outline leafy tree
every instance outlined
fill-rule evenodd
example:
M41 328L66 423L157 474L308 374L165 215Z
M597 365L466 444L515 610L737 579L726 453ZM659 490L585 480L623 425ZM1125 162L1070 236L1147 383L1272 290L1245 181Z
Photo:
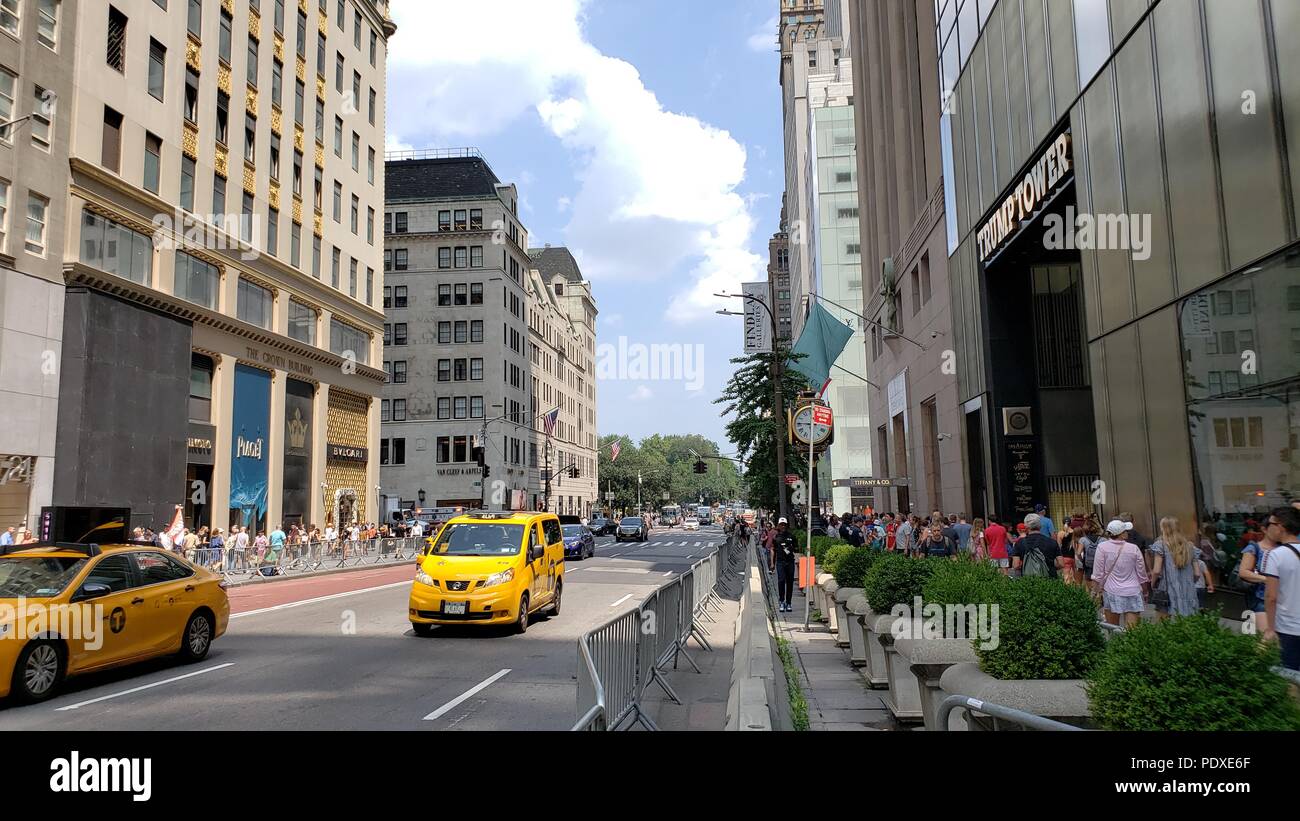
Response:
M622 435L610 434L600 438L598 455L601 499L608 490L614 492L613 509L628 511L636 509L639 474L642 504L648 509L656 509L662 506L664 492L675 503L698 502L702 496L706 502L731 500L741 493L741 478L734 464L726 460L706 459L709 470L703 474L693 472L697 456L718 456L719 449L716 443L700 435L655 435L642 439L639 444ZM610 460L610 447L616 440L620 443L620 454L617 460Z
M786 420L773 418L774 388L771 372L773 358L778 357L781 362L790 354L784 349L778 348L772 353L761 352L731 359L737 369L714 404L724 404L723 415L733 417L726 427L727 436L735 447L739 457L747 463L744 495L751 507L779 508L777 492L784 492L784 477L778 475L776 459L777 439L786 437ZM791 407L795 397L809 386L803 376L786 366L783 370L782 386L786 407ZM786 473L807 475L807 463L794 448L786 447L785 458Z

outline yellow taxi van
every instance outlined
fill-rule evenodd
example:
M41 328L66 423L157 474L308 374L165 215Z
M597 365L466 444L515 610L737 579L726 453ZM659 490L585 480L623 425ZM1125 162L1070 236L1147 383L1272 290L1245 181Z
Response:
M451 518L427 543L419 558L409 600L409 619L416 636L430 636L435 625L460 624L495 625L512 624L515 633L526 633L530 615L542 611L554 617L560 613L564 576L564 534L557 514L525 511L473 511Z

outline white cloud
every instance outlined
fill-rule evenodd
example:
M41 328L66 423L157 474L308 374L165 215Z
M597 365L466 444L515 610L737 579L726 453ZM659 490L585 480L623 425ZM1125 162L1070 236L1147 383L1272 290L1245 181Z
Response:
M601 316L597 321L609 327L620 327L623 323L623 315L617 313Z
M389 128L394 142L450 146L501 133L532 115L571 152L578 191L559 209L570 216L563 235L590 279L658 282L668 305L664 318L676 322L696 321L719 307L711 292L760 277L764 260L747 249L756 224L749 205L736 189L745 179L746 149L727 132L691 116L666 110L631 63L601 53L583 36L582 13L589 0L477 0L474 9L478 18L493 20L493 48L487 49L449 24L463 7L447 0L405 0L392 8L398 26L389 57Z
M747 43L749 49L756 52L768 52L775 51L777 47L779 17L775 15L765 22L760 29L748 38Z
M557 212L563 213L568 210L572 203L572 200L566 196L561 196L556 203Z
M652 391L647 387L643 385L639 385L628 398L631 401L645 401L650 399L653 395Z

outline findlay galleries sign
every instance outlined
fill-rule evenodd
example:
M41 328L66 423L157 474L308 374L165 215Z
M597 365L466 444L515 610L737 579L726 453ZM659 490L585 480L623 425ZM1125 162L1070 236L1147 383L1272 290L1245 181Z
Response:
M1033 215L1051 193L1055 192L1067 178L1072 169L1071 133L1065 132L1056 139L1030 168L1002 204L978 231L977 238L980 262L986 262L1020 227L1022 222Z
M746 354L768 352L772 349L770 321L764 306L767 302L768 286L767 282L742 283L742 293L748 297L744 300L744 334Z

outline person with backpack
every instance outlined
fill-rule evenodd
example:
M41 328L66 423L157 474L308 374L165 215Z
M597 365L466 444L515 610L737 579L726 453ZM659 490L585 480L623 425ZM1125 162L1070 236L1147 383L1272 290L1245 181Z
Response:
M919 552L924 556L932 558L955 557L957 553L957 546L956 539L944 534L944 528L938 524L934 524L919 544Z
M1280 646L1282 666L1291 670L1300 670L1300 511L1293 507L1278 507L1267 518L1265 534L1278 545L1269 555L1264 574L1267 578L1266 587L1266 612L1269 628L1264 634L1265 640L1277 640Z
M1061 554L1060 545L1052 538L1042 533L1042 519L1036 512L1026 515L1023 523L1026 535L1017 541L1012 551L1012 562L1013 576L1017 570L1020 576L1058 578L1057 570Z
M1104 620L1109 624L1118 625L1122 615L1126 628L1136 626L1145 608L1143 586L1149 582L1144 556L1137 546L1127 541L1130 526L1122 520L1116 519L1107 524L1107 533L1111 537L1098 546L1092 578L1101 590Z
M1249 585L1244 591L1245 605L1254 615L1258 635L1267 632L1269 626L1265 600L1267 577L1265 573L1267 559L1278 545L1264 533L1256 533L1256 538L1248 542L1243 549L1238 567L1235 573L1240 584Z

